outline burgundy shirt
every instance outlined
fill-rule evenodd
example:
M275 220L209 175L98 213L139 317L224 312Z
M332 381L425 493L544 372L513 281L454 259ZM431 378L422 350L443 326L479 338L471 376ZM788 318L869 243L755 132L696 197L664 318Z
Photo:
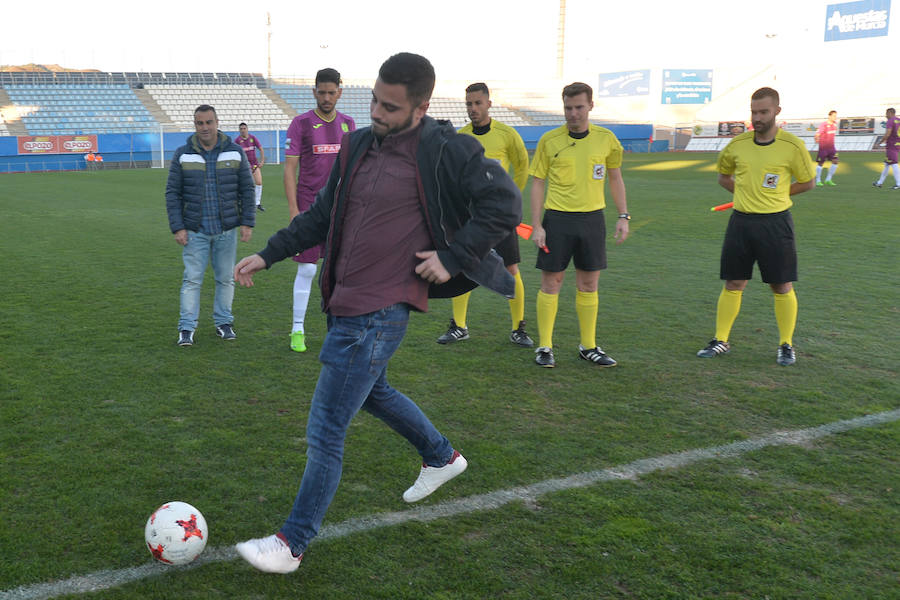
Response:
M427 311L428 283L417 275L414 269L420 261L414 252L435 249L426 225L419 193L416 154L422 124L415 128L396 135L388 135L380 143L376 140L360 160L350 179L338 256L335 265L335 287L326 310L334 316L355 316L371 313L396 303L406 303L416 310Z

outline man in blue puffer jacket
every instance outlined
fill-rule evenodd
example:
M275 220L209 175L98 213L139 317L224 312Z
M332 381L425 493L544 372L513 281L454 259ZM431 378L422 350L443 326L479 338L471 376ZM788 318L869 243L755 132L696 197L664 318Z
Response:
M247 158L238 145L218 130L218 120L214 107L202 104L194 112L195 133L189 137L186 144L175 151L171 162L166 189L166 204L170 228L177 242L183 247L184 276L181 290L178 346L193 345L193 334L198 324L200 296L206 266L212 262L216 285L213 314L217 335L225 340L235 340L232 310L234 287L233 269L235 264L238 227L241 241L249 243L255 221L254 183Z

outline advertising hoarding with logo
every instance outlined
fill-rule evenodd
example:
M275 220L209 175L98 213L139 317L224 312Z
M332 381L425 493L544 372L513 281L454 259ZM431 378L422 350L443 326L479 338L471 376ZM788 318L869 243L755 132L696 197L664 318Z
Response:
M887 36L890 16L890 0L859 0L861 1L827 5L826 10L825 35L824 40L827 42L870 37Z
M661 104L705 104L711 102L713 70L664 69L663 74Z
M650 81L650 70L637 70L633 71L629 71L599 74L599 86L595 96L602 97L620 97L649 95Z
M35 154L80 154L98 151L97 134L89 135L34 136L18 136L17 140L18 148L18 154L22 155Z

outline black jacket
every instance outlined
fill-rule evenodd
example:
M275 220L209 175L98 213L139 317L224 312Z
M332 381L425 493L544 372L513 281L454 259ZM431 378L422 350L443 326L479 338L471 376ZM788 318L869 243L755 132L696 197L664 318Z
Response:
M187 143L176 150L171 160L166 189L166 205L171 233L184 229L197 232L201 226L203 201L206 188L206 159L195 133L187 138ZM241 148L220 131L216 145L219 152L215 168L219 211L223 232L239 226L255 227L255 215L254 185L248 161Z
M429 297L453 297L470 290L480 284L510 298L514 297L514 281L499 255L491 249L512 232L521 219L522 200L518 188L499 163L485 158L481 144L470 136L458 135L448 122L438 122L426 115L417 150L417 176L425 221L438 256L452 278L444 284L432 284L429 289ZM274 234L260 253L267 266L323 242L327 245L319 281L324 304L330 296L334 286L334 267L339 250L347 190L346 180L374 140L374 133L367 127L344 136L341 149L327 182L310 210L295 217L288 227Z

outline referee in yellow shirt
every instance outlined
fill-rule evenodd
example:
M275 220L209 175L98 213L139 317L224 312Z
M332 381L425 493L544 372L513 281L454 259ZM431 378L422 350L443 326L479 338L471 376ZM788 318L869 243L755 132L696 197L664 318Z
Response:
M537 268L543 271L536 306L539 341L535 361L541 367L555 367L552 338L558 304L558 297L569 262L574 262L577 288L575 303L580 332L579 356L597 366L612 367L617 363L596 344L596 324L599 304L597 290L600 271L606 268L606 230L603 210L605 206L604 186L608 179L611 194L618 211L614 237L618 243L624 242L629 232L625 185L621 171L623 147L611 130L589 123L589 113L593 107L591 87L584 83L572 83L563 89L562 95L566 125L549 131L540 138L530 169L532 177L531 200L532 239L538 248Z
M484 82L470 84L466 89L466 108L470 123L459 129L458 133L472 136L483 145L485 157L496 161L510 174L521 192L526 187L528 176L528 154L523 140L515 129L492 118L489 113L491 105L489 89ZM525 347L531 347L535 344L525 331L524 310L524 287L518 266L520 259L518 236L514 230L494 248L502 258L507 269L515 280L515 295L509 302L512 325L509 338L512 343ZM471 292L452 298L452 317L447 331L436 340L440 345L470 339L466 321L468 303Z
M753 131L738 135L720 153L717 165L719 185L733 194L734 208L726 230L720 261L720 278L726 281L718 299L715 337L696 356L703 358L711 358L730 351L729 334L740 310L742 296L756 261L763 282L769 284L774 294L774 310L780 338L775 362L786 367L797 362L792 340L798 313L798 303L793 287L798 272L793 220L789 209L792 204L791 196L813 189L815 185L815 169L803 141L775 126L776 118L780 111L778 91L764 86L752 94L750 102Z

